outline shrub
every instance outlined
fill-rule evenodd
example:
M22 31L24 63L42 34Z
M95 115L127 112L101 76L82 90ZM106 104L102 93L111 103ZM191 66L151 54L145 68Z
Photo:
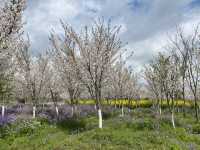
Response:
M132 122L128 122L126 123L126 127L131 128L137 130L151 130L155 129L155 122L154 122L151 120L138 120L138 121L134 123Z
M17 121L13 124L11 124L4 126L0 128L0 138L5 138L6 136L15 137L19 137L23 135L30 135L39 128L41 127L41 122L36 120L19 120Z
M77 132L85 130L86 126L86 122L84 120L72 119L67 119L59 122L57 122L57 126L63 130L70 131L72 133L77 131Z
M197 125L193 125L192 130L192 132L196 134L200 134L200 124L195 124Z

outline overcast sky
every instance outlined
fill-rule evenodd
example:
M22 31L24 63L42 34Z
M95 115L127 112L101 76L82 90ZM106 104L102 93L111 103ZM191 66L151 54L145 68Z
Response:
M94 18L101 17L108 19L112 19L112 24L122 25L120 36L123 41L128 43L128 49L134 50L134 55L131 60L132 65L137 71L154 56L159 50L160 52L167 42L167 33L173 33L176 25L184 25L187 32L190 32L194 25L200 22L200 0L28 0L27 8L24 15L24 19L26 22L24 31L29 33L31 39L33 52L36 54L43 51L49 47L49 42L48 40L49 32L53 29L58 32L62 32L59 20L61 19L72 25L78 30L83 26L91 23Z

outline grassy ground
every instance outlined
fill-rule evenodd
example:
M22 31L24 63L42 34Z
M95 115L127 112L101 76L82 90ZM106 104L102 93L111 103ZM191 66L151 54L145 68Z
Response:
M176 114L176 129L172 129L169 116L166 112L161 118L155 115L151 110L152 109L137 109L128 114L123 117L118 116L119 111L112 114L104 114L104 123L103 121L104 129L97 129L97 120L95 116L92 116L76 120L68 120L57 123L50 123L41 119L25 121L20 120L14 124L0 130L0 150L66 150L71 149L76 150L97 150L108 149L119 150L123 149L126 150L131 149L142 150L144 149L151 150L185 150L192 149L196 150L200 149L200 125L196 123L194 118L188 114L186 118L182 118L182 114Z

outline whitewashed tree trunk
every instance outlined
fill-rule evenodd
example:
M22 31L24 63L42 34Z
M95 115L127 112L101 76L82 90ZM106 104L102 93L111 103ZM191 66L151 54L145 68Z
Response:
M172 111L171 115L171 119L173 127L174 129L175 127L174 114Z
M121 111L121 115L123 118L124 114L124 109L122 105Z
M56 111L56 115L59 116L59 111L57 106L55 107Z
M45 107L43 102L42 107L43 111Z
M97 109L96 104L95 103L94 108L96 111Z
M3 104L2 109L2 119L5 115L5 106Z
M20 113L22 110L22 105L20 104L19 108L20 106Z
M78 110L76 104L74 107L74 111L77 116Z
M73 117L74 115L74 107L72 105L71 109L71 113Z
M78 107L76 105L75 107L75 111L78 111Z
M33 117L35 120L36 114L36 106L33 106Z
M99 121L99 128L102 129L102 114L101 109L98 109L98 113Z
M160 116L162 114L162 110L160 106L159 111Z

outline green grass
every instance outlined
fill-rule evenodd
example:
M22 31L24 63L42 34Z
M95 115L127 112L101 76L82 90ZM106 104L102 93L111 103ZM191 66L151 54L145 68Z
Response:
M181 113L176 115L176 121L177 129L172 129L170 121L169 114L165 113L165 115L160 118L154 116L153 112L149 109L138 109L123 117L118 116L120 115L107 117L103 122L104 128L99 130L97 127L98 119L94 116L78 120L68 120L58 123L53 123L53 124L41 119L26 121L20 121L6 128L0 132L4 133L0 139L0 150L66 150L71 149L76 150L105 150L111 149L115 150L122 149L126 150L131 149L141 150L145 149L150 150L177 150L200 149L200 134L199 136L200 129L199 125L195 122L195 118L188 114L186 118L183 118Z

